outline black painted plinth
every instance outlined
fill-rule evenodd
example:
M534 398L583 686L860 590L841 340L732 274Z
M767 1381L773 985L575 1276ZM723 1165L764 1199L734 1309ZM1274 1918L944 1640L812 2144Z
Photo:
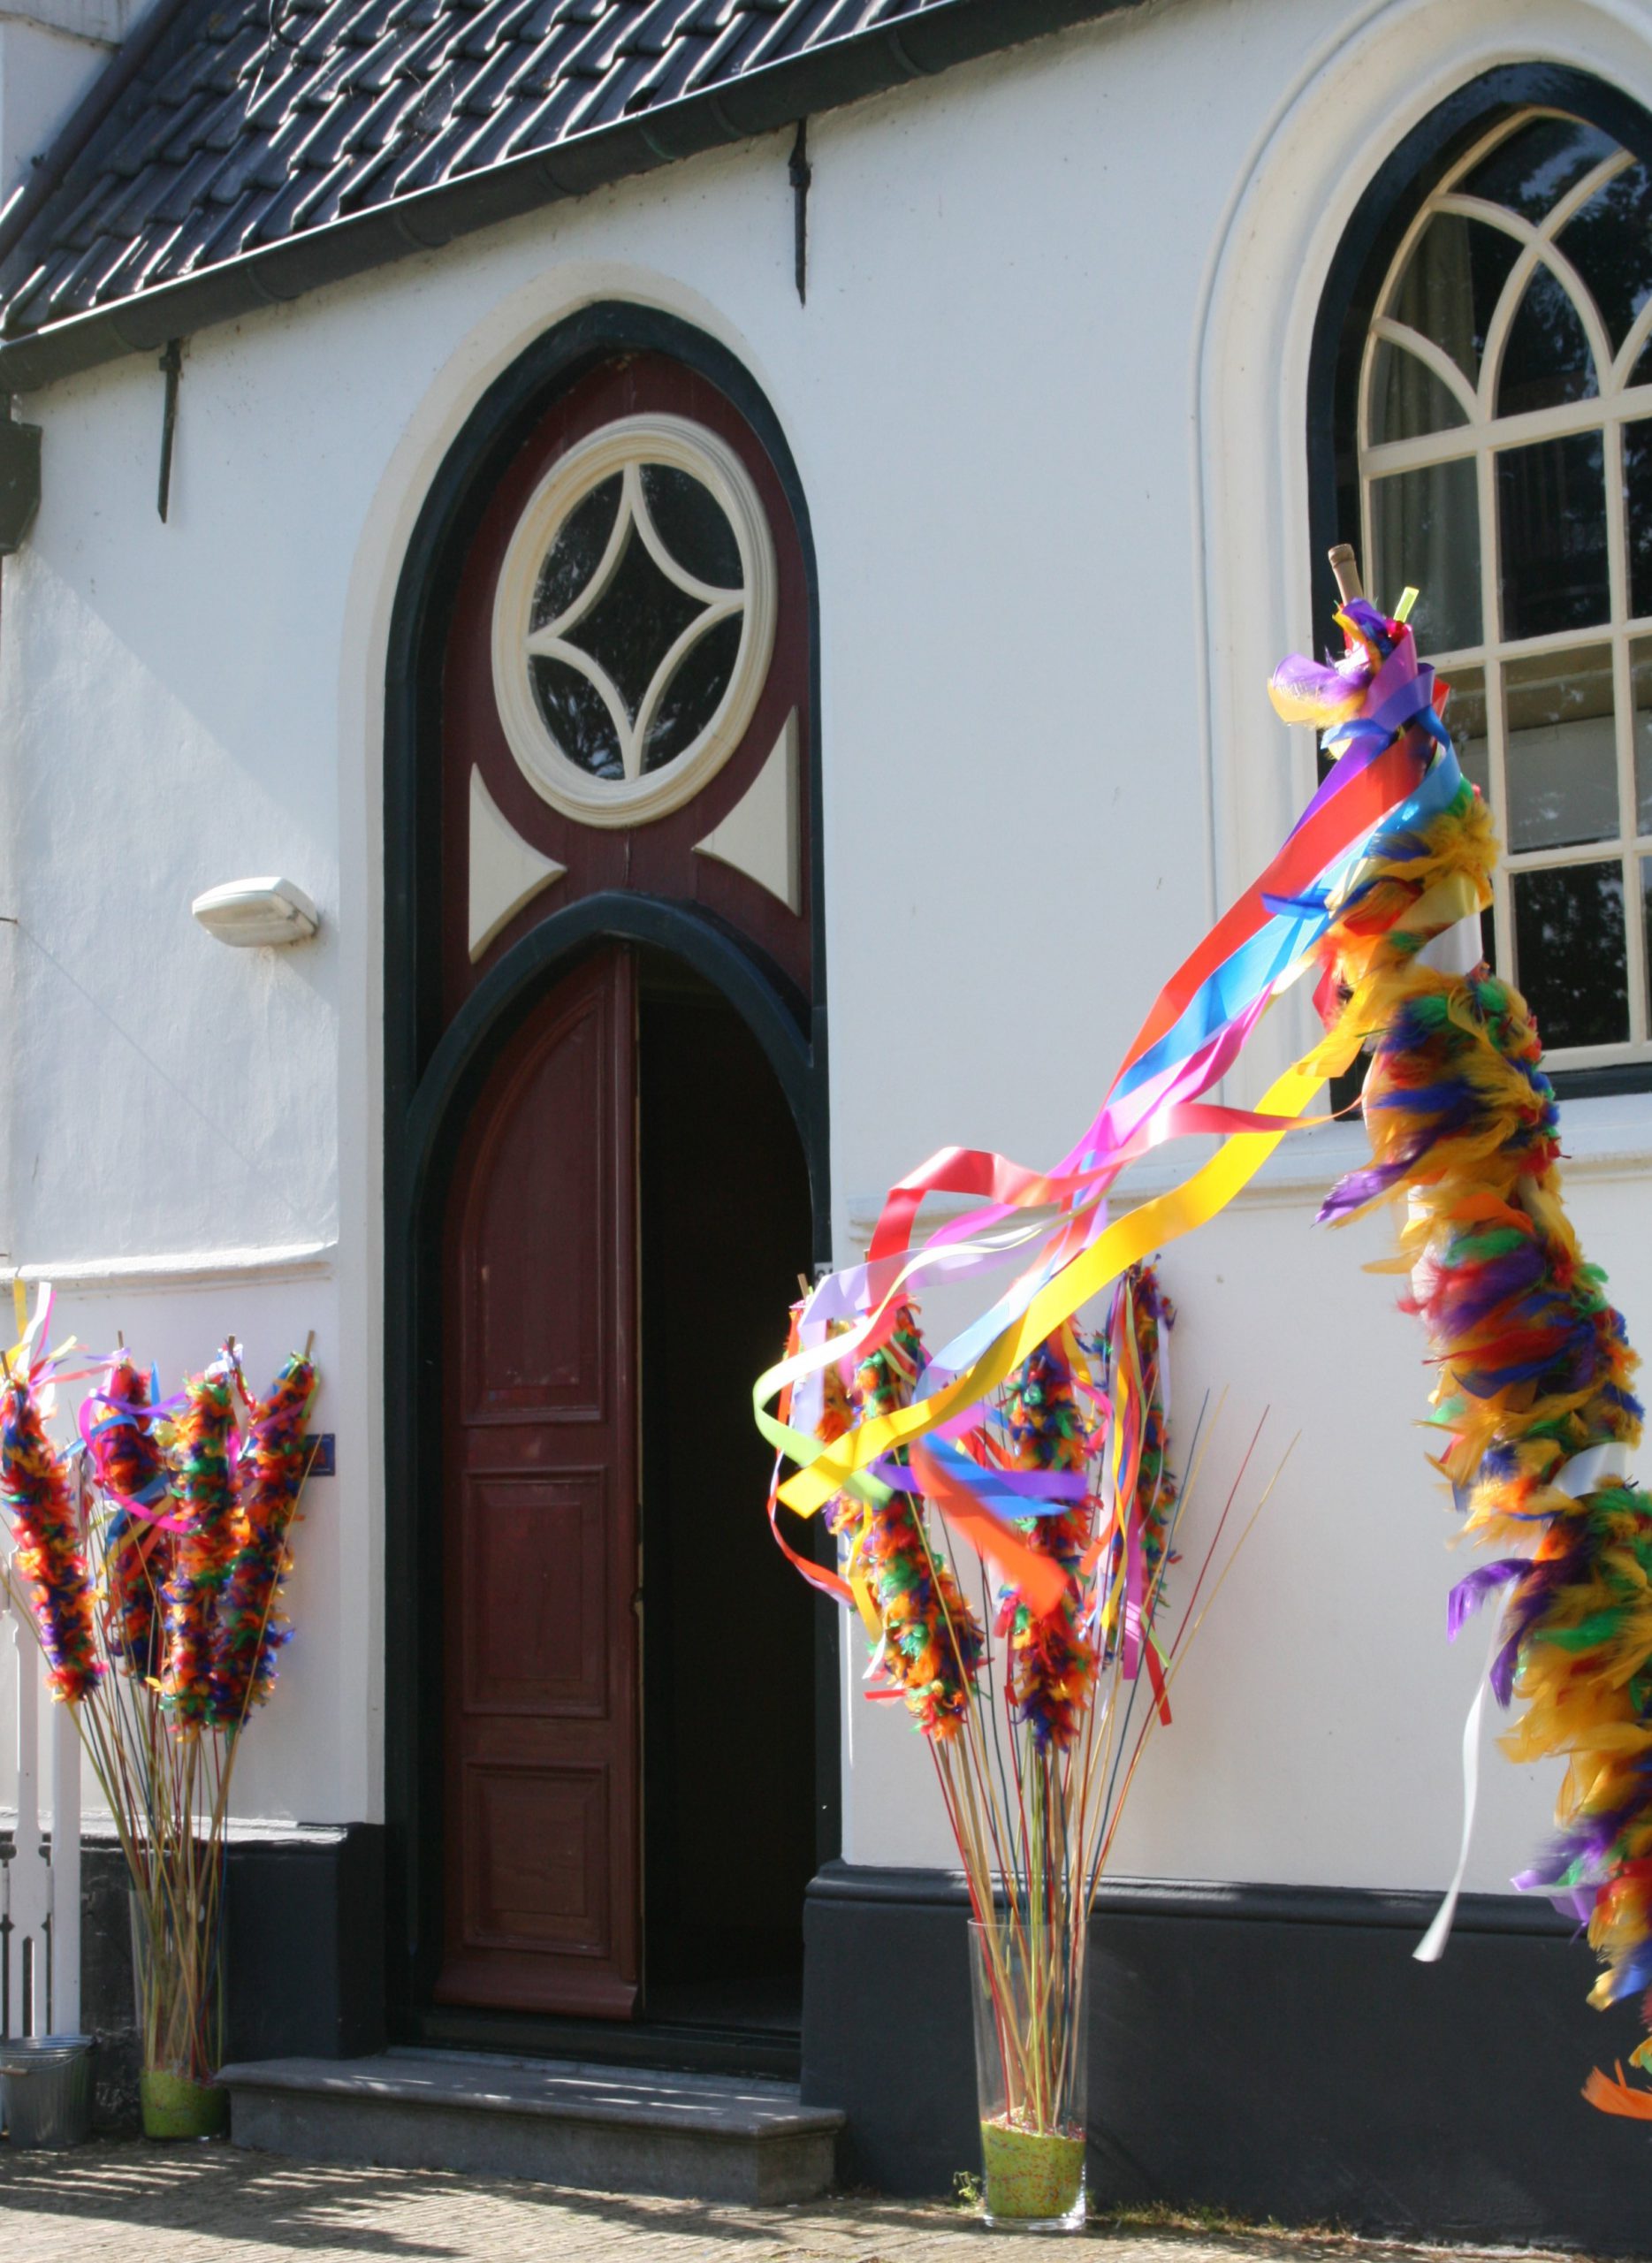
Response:
M328 2058L365 2055L384 2042L383 1828L354 1824L269 1830L235 1826L227 1855L225 1933L227 1962L226 2059L239 2061L298 2055ZM128 2130L136 2127L138 2055L127 1872L119 1848L111 1839L88 1836L82 1848L82 2026L96 2037L94 2122L100 2130Z
M1092 1929L1089 2185L1096 2207L1158 2200L1300 2224L1332 2222L1365 2233L1642 2254L1648 2251L1647 2130L1592 2110L1579 2093L1589 2069L1626 2051L1640 2031L1631 2012L1602 2016L1587 2006L1594 1959L1547 1907L1507 1897L1466 1896L1444 1960L1423 1967L1410 1954L1434 1911L1430 1896L1350 1891L1116 1883L1104 1889ZM963 1888L945 1873L830 1866L814 1880L806 1908L803 2099L848 2112L839 2164L844 2180L906 2195L946 2192L956 2170L978 2168Z

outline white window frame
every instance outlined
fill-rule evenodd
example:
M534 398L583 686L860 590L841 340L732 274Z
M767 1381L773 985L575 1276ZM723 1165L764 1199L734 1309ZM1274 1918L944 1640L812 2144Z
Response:
M1512 875L1542 867L1616 862L1622 872L1629 1022L1627 1040L1600 1046L1545 1048L1546 1065L1560 1070L1652 1062L1641 860L1652 858L1652 834L1638 833L1631 645L1652 632L1652 615L1630 615L1622 432L1624 423L1652 417L1652 383L1631 387L1627 379L1652 333L1652 301L1643 308L1616 355L1589 290L1554 240L1603 184L1637 162L1622 149L1590 170L1535 227L1508 208L1458 192L1457 185L1496 147L1536 118L1572 114L1533 106L1500 123L1454 165L1414 215L1389 269L1364 347L1358 397L1358 456L1365 554L1382 572L1373 545L1372 484L1385 474L1473 458L1480 518L1482 642L1475 646L1425 653L1449 683L1453 672L1483 671L1492 811L1502 837L1508 816L1502 672L1505 661L1586 647L1610 646L1614 697L1619 830L1615 840L1514 852L1505 845L1494 880L1497 965L1519 985L1512 911ZM1502 636L1495 458L1501 451L1564 435L1603 432L1610 607L1605 622L1514 641ZM1441 212L1481 220L1514 238L1521 247L1488 324L1477 387L1471 385L1443 349L1388 315L1413 248L1429 222ZM1534 269L1544 261L1580 313L1596 367L1599 397L1532 412L1498 416L1495 406L1505 340ZM1450 391L1468 421L1417 438L1378 444L1369 441L1377 347L1386 339L1414 354ZM1401 593L1378 587L1373 594L1391 606Z

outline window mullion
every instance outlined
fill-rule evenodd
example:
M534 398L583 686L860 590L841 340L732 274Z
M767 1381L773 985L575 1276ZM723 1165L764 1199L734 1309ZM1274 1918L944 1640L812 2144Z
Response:
M1609 415L1604 427L1603 453L1609 576L1612 627L1612 668L1621 837L1632 845L1638 833L1632 679L1626 621L1628 612L1626 514L1623 480L1621 423ZM1641 1044L1647 1040L1648 1006L1645 926L1641 915L1640 862L1630 846L1624 856L1624 904L1631 1039Z
M1509 819L1501 666L1490 657L1499 636L1495 478L1495 460L1488 446L1476 451L1476 487L1480 529L1482 665L1485 690L1488 778L1494 820L1499 837L1506 846ZM1493 875L1493 921L1496 963L1506 977L1513 979L1514 947L1511 895L1505 858L1499 858Z

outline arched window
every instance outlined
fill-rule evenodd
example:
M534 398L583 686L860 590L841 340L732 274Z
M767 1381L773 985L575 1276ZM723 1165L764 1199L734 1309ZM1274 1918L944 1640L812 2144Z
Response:
M1602 127L1559 110L1517 109L1459 144L1396 240L1389 228L1342 342L1344 510L1357 489L1368 583L1385 604L1415 583L1419 645L1453 687L1450 717L1465 768L1489 800L1505 850L1488 940L1495 964L1518 981L1534 1007L1550 1060L1564 1070L1652 1062L1652 171Z

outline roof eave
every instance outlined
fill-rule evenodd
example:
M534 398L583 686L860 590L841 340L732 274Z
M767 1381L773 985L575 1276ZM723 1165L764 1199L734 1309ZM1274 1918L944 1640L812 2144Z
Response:
M949 0L949 4L829 43L592 131L203 269L201 272L0 342L0 392L23 393L130 354L157 351L171 340L346 279L491 225L717 147L728 146L1013 45L1144 4L1146 0Z

